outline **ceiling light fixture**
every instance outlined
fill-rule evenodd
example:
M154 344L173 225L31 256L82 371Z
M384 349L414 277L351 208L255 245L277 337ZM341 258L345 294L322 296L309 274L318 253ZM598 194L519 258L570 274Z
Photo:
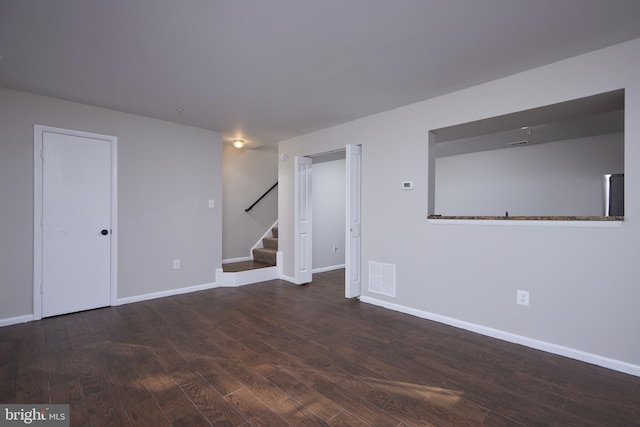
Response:
M245 142L243 139L237 138L232 140L232 145L237 148L243 148L245 144Z

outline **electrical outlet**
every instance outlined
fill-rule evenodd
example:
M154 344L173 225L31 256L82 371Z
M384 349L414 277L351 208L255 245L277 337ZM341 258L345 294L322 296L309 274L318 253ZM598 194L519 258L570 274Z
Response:
M173 260L173 269L180 269L180 260L176 259L177 260Z
M212 199L211 198L208 202L208 207L210 208L214 208L215 206L215 201Z
M516 301L518 305L529 306L529 293L528 291L518 290L517 293L517 301Z

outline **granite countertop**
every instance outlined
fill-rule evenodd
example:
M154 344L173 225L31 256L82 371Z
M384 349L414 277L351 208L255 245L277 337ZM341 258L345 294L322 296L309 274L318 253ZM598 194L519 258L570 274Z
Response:
M623 221L625 216L510 216L512 215L504 216L459 216L437 215L429 215L428 219L460 220L512 220L519 221L517 220L538 221Z

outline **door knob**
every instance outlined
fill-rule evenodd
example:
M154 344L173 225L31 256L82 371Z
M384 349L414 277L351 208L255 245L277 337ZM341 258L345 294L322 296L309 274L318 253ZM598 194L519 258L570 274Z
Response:
M101 234L104 235L110 234L108 233L110 232L106 229L102 229L104 230L101 230Z

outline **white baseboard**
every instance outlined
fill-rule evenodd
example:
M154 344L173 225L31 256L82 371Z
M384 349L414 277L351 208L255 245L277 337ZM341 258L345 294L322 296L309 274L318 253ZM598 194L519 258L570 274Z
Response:
M279 270L277 266L271 267L263 268L238 272L225 272L221 269L216 269L216 282L219 287L237 287L260 282L277 279L279 278Z
M340 264L342 265L337 265L325 267L315 269L311 269L313 274L326 272L345 268L346 265L344 264Z
M291 283L293 284L297 284L295 278L287 276L281 274L280 277L280 279Z
M201 285L200 285L157 292L129 297L122 298L118 298L115 305L121 305L144 301L154 299L177 295L199 291L215 288L219 286L217 283L210 283Z
M284 260L284 256L282 251L277 251L276 256L276 263L278 278L281 278L283 274L282 269L282 267L284 263L283 258Z
M424 311L377 299L366 296L361 296L360 301L426 319L445 324L505 341L522 345L554 354L570 358L632 375L640 377L640 366L575 349L530 338L507 332Z
M0 319L0 327L8 326L17 324L26 323L34 320L34 318L33 314L29 315L25 315L16 317Z
M247 257L242 257L230 259L224 259L222 260L222 264L226 264L240 262L250 261L253 259L249 256Z

